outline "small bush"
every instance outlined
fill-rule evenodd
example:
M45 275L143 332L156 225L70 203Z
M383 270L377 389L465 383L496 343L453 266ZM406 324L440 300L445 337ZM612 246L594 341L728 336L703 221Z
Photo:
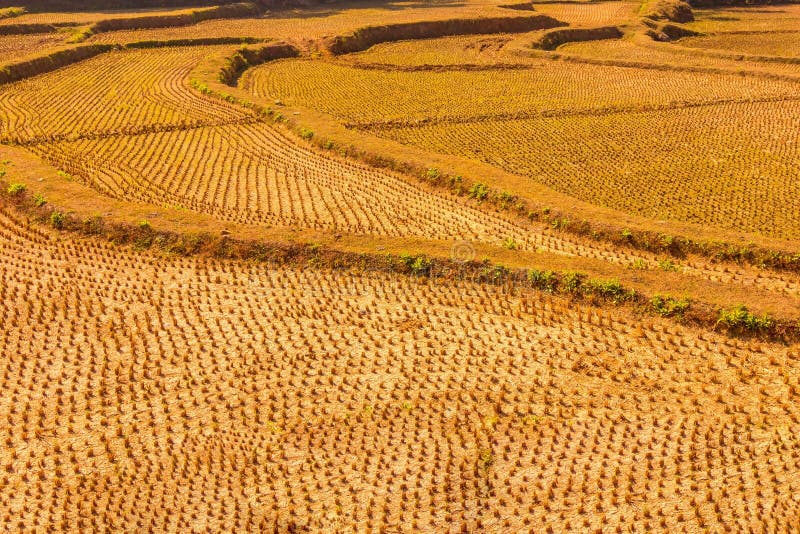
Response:
M551 227L555 230L564 230L568 227L570 222L568 218L562 217L555 217L551 222Z
M45 198L40 194L36 194L34 197L34 203L36 207L40 207L44 206L47 202Z
M314 136L314 132L311 130L307 128L304 127L300 129L299 133L300 137L306 140L311 140Z
M19 183L13 183L8 186L7 191L9 195L16 196L23 194L26 190L26 185Z
M691 303L688 298L677 298L666 295L655 295L651 300L651 304L655 312L664 317L682 317L689 307Z
M667 258L668 259L663 259L658 261L659 268L664 271L671 272L680 272L680 266L671 260Z
M477 200L481 201L487 198L489 193L489 188L486 184L480 183L476 183L471 186L468 192L468 196Z
M577 293L581 289L586 278L585 274L572 271L568 271L562 274L562 286L565 292L572 293Z
M9 7L7 8L0 9L0 19L18 17L26 13L26 9L23 7Z
M509 237L503 241L503 247L509 250L517 250L518 248L518 244L513 238Z
M498 284L504 281L510 273L509 269L502 265L498 265L490 266L483 268L480 273L482 279L486 280L494 284Z
M425 178L428 182L433 183L438 183L441 177L441 171L436 168L428 168L425 174Z
M589 293L598 295L611 300L616 303L624 302L633 298L635 292L626 290L617 279L607 280L598 280L594 279L588 281L584 286Z
M428 273L432 264L432 262L423 255L417 256L410 255L406 253L400 254L400 259L407 268L415 275L424 275Z
M721 310L717 324L721 324L731 330L756 332L766 330L774 326L774 322L768 315L758 316L749 311L745 306L740 304L729 309L725 309Z
M516 198L513 194L509 193L510 192L502 191L498 196L498 198L501 202L503 206L506 206L513 202Z
M64 214L58 211L54 211L50 217L50 222L53 227L57 229L63 228L65 222L65 218Z
M558 279L555 272L547 270L547 271L532 269L528 273L528 279L532 286L549 292L553 292L558 282Z
M648 266L646 261L640 258L633 261L628 267L629 269L638 270L648 270Z

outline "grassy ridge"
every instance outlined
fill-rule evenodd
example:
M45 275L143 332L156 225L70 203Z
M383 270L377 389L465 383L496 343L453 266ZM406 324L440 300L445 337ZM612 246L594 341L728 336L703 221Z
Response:
M26 13L26 9L22 7L9 7L0 9L0 19L4 19L17 17L22 15Z
M340 250L311 243L268 242L261 240L238 240L224 233L186 233L154 229L149 223L131 224L106 222L101 216L85 218L64 212L21 184L10 184L0 181L0 208L10 208L27 216L39 224L63 231L106 239L116 244L132 246L138 250L152 250L179 256L201 256L232 260L251 260L279 265L363 272L381 272L421 278L436 283L476 283L502 287L508 292L535 291L561 296L594 305L626 306L635 313L672 319L682 323L713 330L722 330L732 335L758 338L772 341L793 342L800 340L800 325L795 321L753 314L743 304L722 308L685 298L661 294L648 296L623 286L615 279L591 278L583 272L541 270L534 268L514 269L487 261L461 261L424 255L363 253Z
M214 19L239 18L259 15L259 9L254 3L243 2L206 9L195 10L189 13L180 14L108 19L96 23L90 27L91 33L97 33L126 30L160 28L192 25L202 21Z
M617 39L623 37L623 32L618 28L614 26L594 28L561 28L548 31L532 43L533 48L548 50L553 50L564 44L569 42L586 41L610 39Z
M117 48L115 45L85 45L63 50L59 50L48 55L6 65L0 68L0 84L10 83L18 80L52 71L70 64L90 58Z
M0 0L0 9L15 6L24 5L27 12L72 11L84 11L120 9L163 8L209 6L234 3L239 0Z
M328 40L326 47L329 52L335 55L351 53L365 50L379 43L412 39L424 39L448 36L490 33L517 33L548 29L566 25L551 17L543 15L535 16L500 17L430 21L365 27L348 34L337 36Z
M225 65L221 70L219 76L220 81L230 86L234 86L240 76L246 69L275 59L295 57L299 56L299 50L294 46L283 43L274 43L255 49L246 47L239 50L232 56L227 59Z

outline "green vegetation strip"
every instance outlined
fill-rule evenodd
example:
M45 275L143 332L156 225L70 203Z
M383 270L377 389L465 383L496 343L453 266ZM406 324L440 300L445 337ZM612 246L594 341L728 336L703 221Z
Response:
M0 182L0 207L21 213L37 224L49 226L56 230L103 238L120 245L129 245L138 250L151 250L178 256L203 256L235 260L250 260L302 268L345 270L359 274L386 273L415 277L427 283L472 283L495 286L510 295L519 295L525 291L539 291L598 306L626 307L637 316L647 315L664 317L689 325L726 332L731 335L783 342L800 341L800 322L753 314L742 304L723 309L686 298L660 294L649 297L634 290L623 287L618 280L595 279L582 272L529 269L513 269L486 261L459 262L455 260L410 254L397 255L348 252L311 243L298 244L235 239L227 235L216 235L209 233L181 233L154 229L148 221L137 225L109 223L99 216L84 218L53 206L40 195L31 193L25 184Z

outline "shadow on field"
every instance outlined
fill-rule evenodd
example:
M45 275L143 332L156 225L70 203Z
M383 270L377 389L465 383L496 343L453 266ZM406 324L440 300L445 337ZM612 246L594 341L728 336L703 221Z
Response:
M265 14L265 18L278 19L296 19L311 18L337 15L353 9L363 9L368 8L379 9L394 12L410 9L438 8L443 7L462 7L466 3L462 1L452 1L444 0L442 1L386 2L362 1L353 1L345 3L334 3L312 7L277 9L269 11Z

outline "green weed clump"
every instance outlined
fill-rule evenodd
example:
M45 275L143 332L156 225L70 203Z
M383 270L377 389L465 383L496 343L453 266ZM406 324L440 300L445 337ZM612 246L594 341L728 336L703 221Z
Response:
M23 7L10 7L8 8L0 9L0 19L4 19L18 17L26 13L26 9Z
M678 298L667 295L655 295L651 300L651 305L656 313L663 317L682 317L689 308L692 302L687 298Z
M482 183L474 183L470 188L468 192L468 196L479 201L485 200L488 196L489 192L489 188L486 184Z
M532 269L528 271L528 279L532 286L538 289L553 293L558 283L558 277L554 271L548 270L542 270Z
M423 255L416 256L404 253L399 256L401 261L414 275L427 275L430 271L433 262Z
M578 293L582 289L584 282L587 278L585 274L572 271L563 272L561 283L563 290L568 293Z
M731 330L737 331L754 332L759 332L768 330L774 326L774 320L770 318L767 314L760 316L750 312L746 306L740 304L731 308L721 310L717 324L722 325Z
M53 211L50 217L50 222L53 227L57 229L63 229L66 219L64 214L58 211Z
M636 294L631 290L626 290L617 279L607 280L592 279L585 283L585 289L587 293L596 295L611 300L615 303L621 303L632 299Z
M19 183L13 183L8 186L7 191L9 195L16 196L23 194L26 190L26 185Z

